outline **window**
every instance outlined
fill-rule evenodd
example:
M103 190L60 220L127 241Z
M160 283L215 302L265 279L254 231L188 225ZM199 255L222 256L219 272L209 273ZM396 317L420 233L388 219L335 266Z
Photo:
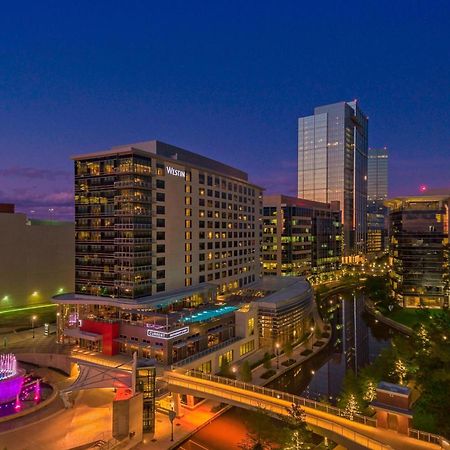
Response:
M165 187L165 181L160 179L157 179L156 182L156 188L160 189L164 189Z
M156 208L156 213L159 214L165 214L165 207L161 205L157 205Z
M256 341L252 340L240 346L240 355L241 357L255 349L255 342Z
M225 362L225 359L228 364L231 363L233 360L233 350L230 350L224 353L225 354L219 355L218 363L219 361L219 367L222 367Z
M165 283L158 283L156 287L156 291L159 292L163 292L165 289Z
M211 373L212 371L212 365L211 360L210 360L201 364L197 369L197 370L202 372L205 373Z
M160 202L164 202L165 200L165 193L161 192L157 192L156 195L156 201Z

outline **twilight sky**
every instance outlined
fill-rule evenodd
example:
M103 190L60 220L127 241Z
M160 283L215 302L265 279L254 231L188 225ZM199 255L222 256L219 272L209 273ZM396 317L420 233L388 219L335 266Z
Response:
M390 152L390 195L416 194L421 183L433 188L450 186L450 4L447 0L345 1L175 1L30 1L4 3L0 17L0 201L15 202L18 210L36 217L72 218L72 155L155 138L228 163L249 172L252 180L266 187L269 192L296 194L297 117L312 114L314 106L357 98L369 118L369 142L372 147L388 145Z

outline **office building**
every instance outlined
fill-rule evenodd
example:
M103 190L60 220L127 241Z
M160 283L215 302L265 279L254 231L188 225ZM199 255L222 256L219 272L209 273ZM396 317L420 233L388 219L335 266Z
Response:
M389 251L390 269L389 273L391 292L399 304L404 307L424 307L437 308L448 307L449 303L449 211L450 191L449 193L408 197L401 197L388 200L384 203L389 209L390 242Z
M30 219L23 213L16 213L14 205L10 204L0 204L0 309L5 309L50 303L52 296L58 293L74 291L74 224L69 222L49 221Z
M334 201L330 204L281 195L268 195L263 198L263 237L261 254L263 275L280 275L296 276L327 272L339 269L342 255L342 233L341 214L338 203Z
M388 243L388 226L387 207L383 204L387 200L388 192L388 149L386 147L378 149L369 149L368 156L368 203L367 207L368 221L368 226L367 249L368 254L377 255L386 251Z
M314 108L314 115L299 119L298 142L298 197L324 203L335 201L339 202L342 211L343 233L343 249L344 261L353 261L365 255L366 251L367 227L367 160L368 138L368 120L356 100L351 102L341 102Z

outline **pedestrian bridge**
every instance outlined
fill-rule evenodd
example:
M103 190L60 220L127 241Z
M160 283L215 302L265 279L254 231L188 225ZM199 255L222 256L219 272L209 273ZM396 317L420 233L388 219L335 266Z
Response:
M198 371L178 369L164 372L164 380L168 383L168 387L171 392L192 395L204 398L208 398L248 409L262 409L270 414L279 415L288 415L287 408L294 403L300 404L305 411L307 423L362 447L376 450L399 449L405 450L436 449L447 448L442 438L426 433L410 430L410 436L403 435L393 431L376 428L376 419L361 415L355 415L351 421L344 416L343 410L329 405L284 392L222 377L202 373Z

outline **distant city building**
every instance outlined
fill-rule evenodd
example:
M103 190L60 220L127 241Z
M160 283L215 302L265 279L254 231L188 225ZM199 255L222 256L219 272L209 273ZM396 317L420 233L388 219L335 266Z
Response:
M164 365L188 361L204 372L217 371L225 362L230 363L248 356L259 348L259 331L258 300L270 294L259 285L261 268L260 260L262 189L248 181L247 173L183 149L156 141L149 141L114 148L110 150L75 157L76 276L74 292L53 297L58 306L57 340L110 355L137 352L139 357L155 360ZM293 297L294 309L297 291L293 288L289 295ZM303 315L304 302L296 302ZM274 308L275 317L285 311ZM284 294L279 299L289 301Z
M387 208L384 204L388 195L388 150L386 147L379 149L369 149L368 156L368 204L367 206L368 222L367 252L370 254L379 254L387 250L388 240L387 236L388 218Z
M337 201L330 204L323 203L281 195L269 195L263 197L263 236L261 253L264 275L286 275L295 276L332 271L340 267L342 252L342 234L341 213Z
M49 303L54 294L73 291L74 285L74 224L67 222L35 220L30 220L24 213L15 213L14 205L8 204L0 204L0 309L30 305Z
M389 207L390 235L389 257L390 261L390 284L392 294L401 306L408 307L421 307L440 308L449 306L449 211L450 193L443 195L427 195L411 197L403 197L386 200L385 205Z
M352 260L356 256L363 256L366 252L367 224L367 161L368 139L368 118L361 110L357 101L337 103L314 108L314 115L299 119L298 142L298 197L320 202L327 203L338 201L342 210L342 215L344 242L343 253L347 260Z

